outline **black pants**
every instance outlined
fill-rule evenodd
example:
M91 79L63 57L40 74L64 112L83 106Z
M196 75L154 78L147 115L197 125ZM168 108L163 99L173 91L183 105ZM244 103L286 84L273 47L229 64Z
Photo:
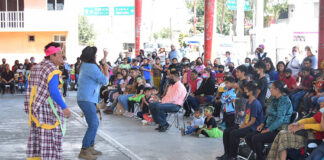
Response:
M134 108L135 102L133 101L129 101L128 99L128 112L130 112L134 113Z
M191 107L188 103L186 100L183 105L184 110L185 108L186 114L190 115L192 112Z
M254 132L248 135L247 135L245 139L248 146L255 152L257 156L256 159L259 160L264 160L266 157L267 156L263 154L264 144L267 143L272 143L274 140L279 131L276 131L278 130L266 133L261 134L263 133Z
M14 82L8 83L1 82L2 93L4 94L6 89L5 86L8 85L10 86L10 90L13 95L14 91Z
M222 103L220 102L215 102L214 105L215 110L214 111L213 116L216 117L220 117L220 113L222 108Z
M234 126L235 124L235 113L224 113L224 118L223 119L225 123L226 127L226 128L230 128Z
M65 98L67 91L67 79L64 79L63 88L63 95Z
M240 140L240 138L244 138L247 135L253 132L253 131L250 127L246 128L239 129L238 125L233 126L235 127L228 128L224 130L223 137L224 151L226 155L233 158L237 157L238 148Z

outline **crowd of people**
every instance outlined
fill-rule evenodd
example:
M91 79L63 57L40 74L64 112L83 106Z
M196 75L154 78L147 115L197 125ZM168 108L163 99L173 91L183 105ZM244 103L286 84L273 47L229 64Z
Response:
M209 60L205 62L199 56L194 62L184 56L180 62L178 54L173 44L169 53L164 49L145 55L144 50L140 50L140 54L132 58L132 48L128 53L120 54L114 65L104 59L97 64L95 57L97 51L96 47L88 47L84 49L81 56L74 65L70 65L65 61L61 67L63 82L63 97L72 80L78 87L72 87L78 90L78 104L85 114L91 114L96 112L87 110L87 106L99 103L105 114L115 114L142 119L143 124L158 124L157 131L166 132L170 126L167 120L169 113L177 113L182 107L185 111L184 116L193 118L181 132L183 136L191 134L202 135L209 137L223 137L224 155L216 158L221 160L236 159L240 142L244 138L248 146L256 155L256 159L285 159L289 157L299 157L303 158L306 154L305 147L311 136L319 146L307 159L313 159L324 156L324 148L322 142L324 138L324 122L321 108L324 108L324 85L322 70L317 69L317 60L310 47L305 47L305 57L298 47L293 47L291 53L292 57L290 61L285 62L281 61L275 65L264 50L264 46L260 45L255 52L255 59L246 58L244 64L235 67L231 59L231 52L226 52L227 60L223 63L216 58L213 63ZM2 92L6 90L5 86L9 84L12 94L16 83L22 90L28 80L29 72L35 62L31 57L31 62L26 59L25 64L21 64L17 60L11 69L4 58L0 67ZM98 127L98 122L93 120L89 125L86 136L90 136L83 142L83 148L88 148L94 144L94 136ZM295 122L291 121L291 117L295 112L299 113L299 121ZM272 144L269 153L264 153L264 144ZM89 91L89 88L95 88L100 85L100 90ZM91 159L85 149L82 155ZM99 70L92 70L98 66ZM107 82L104 77L110 78ZM103 75L98 74L101 70Z

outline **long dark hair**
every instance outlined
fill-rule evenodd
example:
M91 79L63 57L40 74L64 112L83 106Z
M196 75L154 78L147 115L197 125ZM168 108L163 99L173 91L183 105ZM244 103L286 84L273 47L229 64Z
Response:
M284 67L283 73L285 71L286 67L285 63L283 61L279 61L276 66L277 72L281 72L279 70L279 66L281 63Z
M81 63L82 64L83 62L96 64L99 69L100 69L99 65L96 62L96 56L97 48L95 47L88 46L82 50L82 53L80 57Z
M95 56L96 58L97 49L96 47L92 47L88 46L82 50L82 54L81 54L80 58L82 62L92 63L96 64L96 60Z

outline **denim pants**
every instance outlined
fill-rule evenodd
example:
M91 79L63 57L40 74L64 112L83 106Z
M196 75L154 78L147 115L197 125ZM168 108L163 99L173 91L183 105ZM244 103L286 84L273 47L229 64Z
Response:
M178 112L180 108L180 106L175 104L169 103L150 103L149 106L149 108L151 112L152 117L157 124L160 124L160 126L165 126L167 124L166 117L166 113L171 112Z
M196 128L192 126L187 126L187 130L185 132L186 136L188 134L190 134L197 131L199 128Z
M188 95L187 101L193 108L195 110L199 110L200 106L199 106L200 104L199 99L195 97L189 96ZM206 100L207 103L211 102L213 98L213 96L205 96Z
M300 101L306 93L306 91L300 91L296 93L291 96L292 106L293 106L293 110L296 111L298 110L298 106Z
M324 96L322 97L316 98L318 97L314 96L311 98L311 102L313 106L319 108L320 103L323 102L324 98Z
M99 121L96 112L97 111L96 104L91 102L83 101L78 101L78 104L85 116L86 121L88 125L88 127L82 142L82 148L88 148L92 145L94 145L96 135L99 125Z
M132 96L134 96L134 94L128 94L126 95L120 95L118 98L118 102L121 103L121 104L127 112L128 110L128 98Z
M323 143L319 145L316 149L312 151L311 155L306 158L306 160L319 160L323 159L324 155L324 143Z

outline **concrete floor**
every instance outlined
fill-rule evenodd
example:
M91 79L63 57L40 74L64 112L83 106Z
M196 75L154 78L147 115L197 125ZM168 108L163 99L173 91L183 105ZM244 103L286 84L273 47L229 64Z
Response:
M96 140L96 148L100 149L104 154L97 159L114 160L134 159L157 160L212 160L223 153L222 139L215 139L191 136L181 136L180 131L173 126L166 133L160 133L154 130L155 126L142 126L141 121L121 116L111 115L103 115L103 120L101 121ZM23 101L24 97L21 95L5 95L0 97L0 117L3 121L0 121L0 159L26 159L25 151L29 132L27 121L28 117L23 110ZM63 148L63 155L64 159L76 159L80 149L82 139L86 129L86 122L81 116L81 111L77 105L76 100L76 92L69 92L67 97L65 98L68 106L73 112L72 117L68 120L67 133L64 139Z

